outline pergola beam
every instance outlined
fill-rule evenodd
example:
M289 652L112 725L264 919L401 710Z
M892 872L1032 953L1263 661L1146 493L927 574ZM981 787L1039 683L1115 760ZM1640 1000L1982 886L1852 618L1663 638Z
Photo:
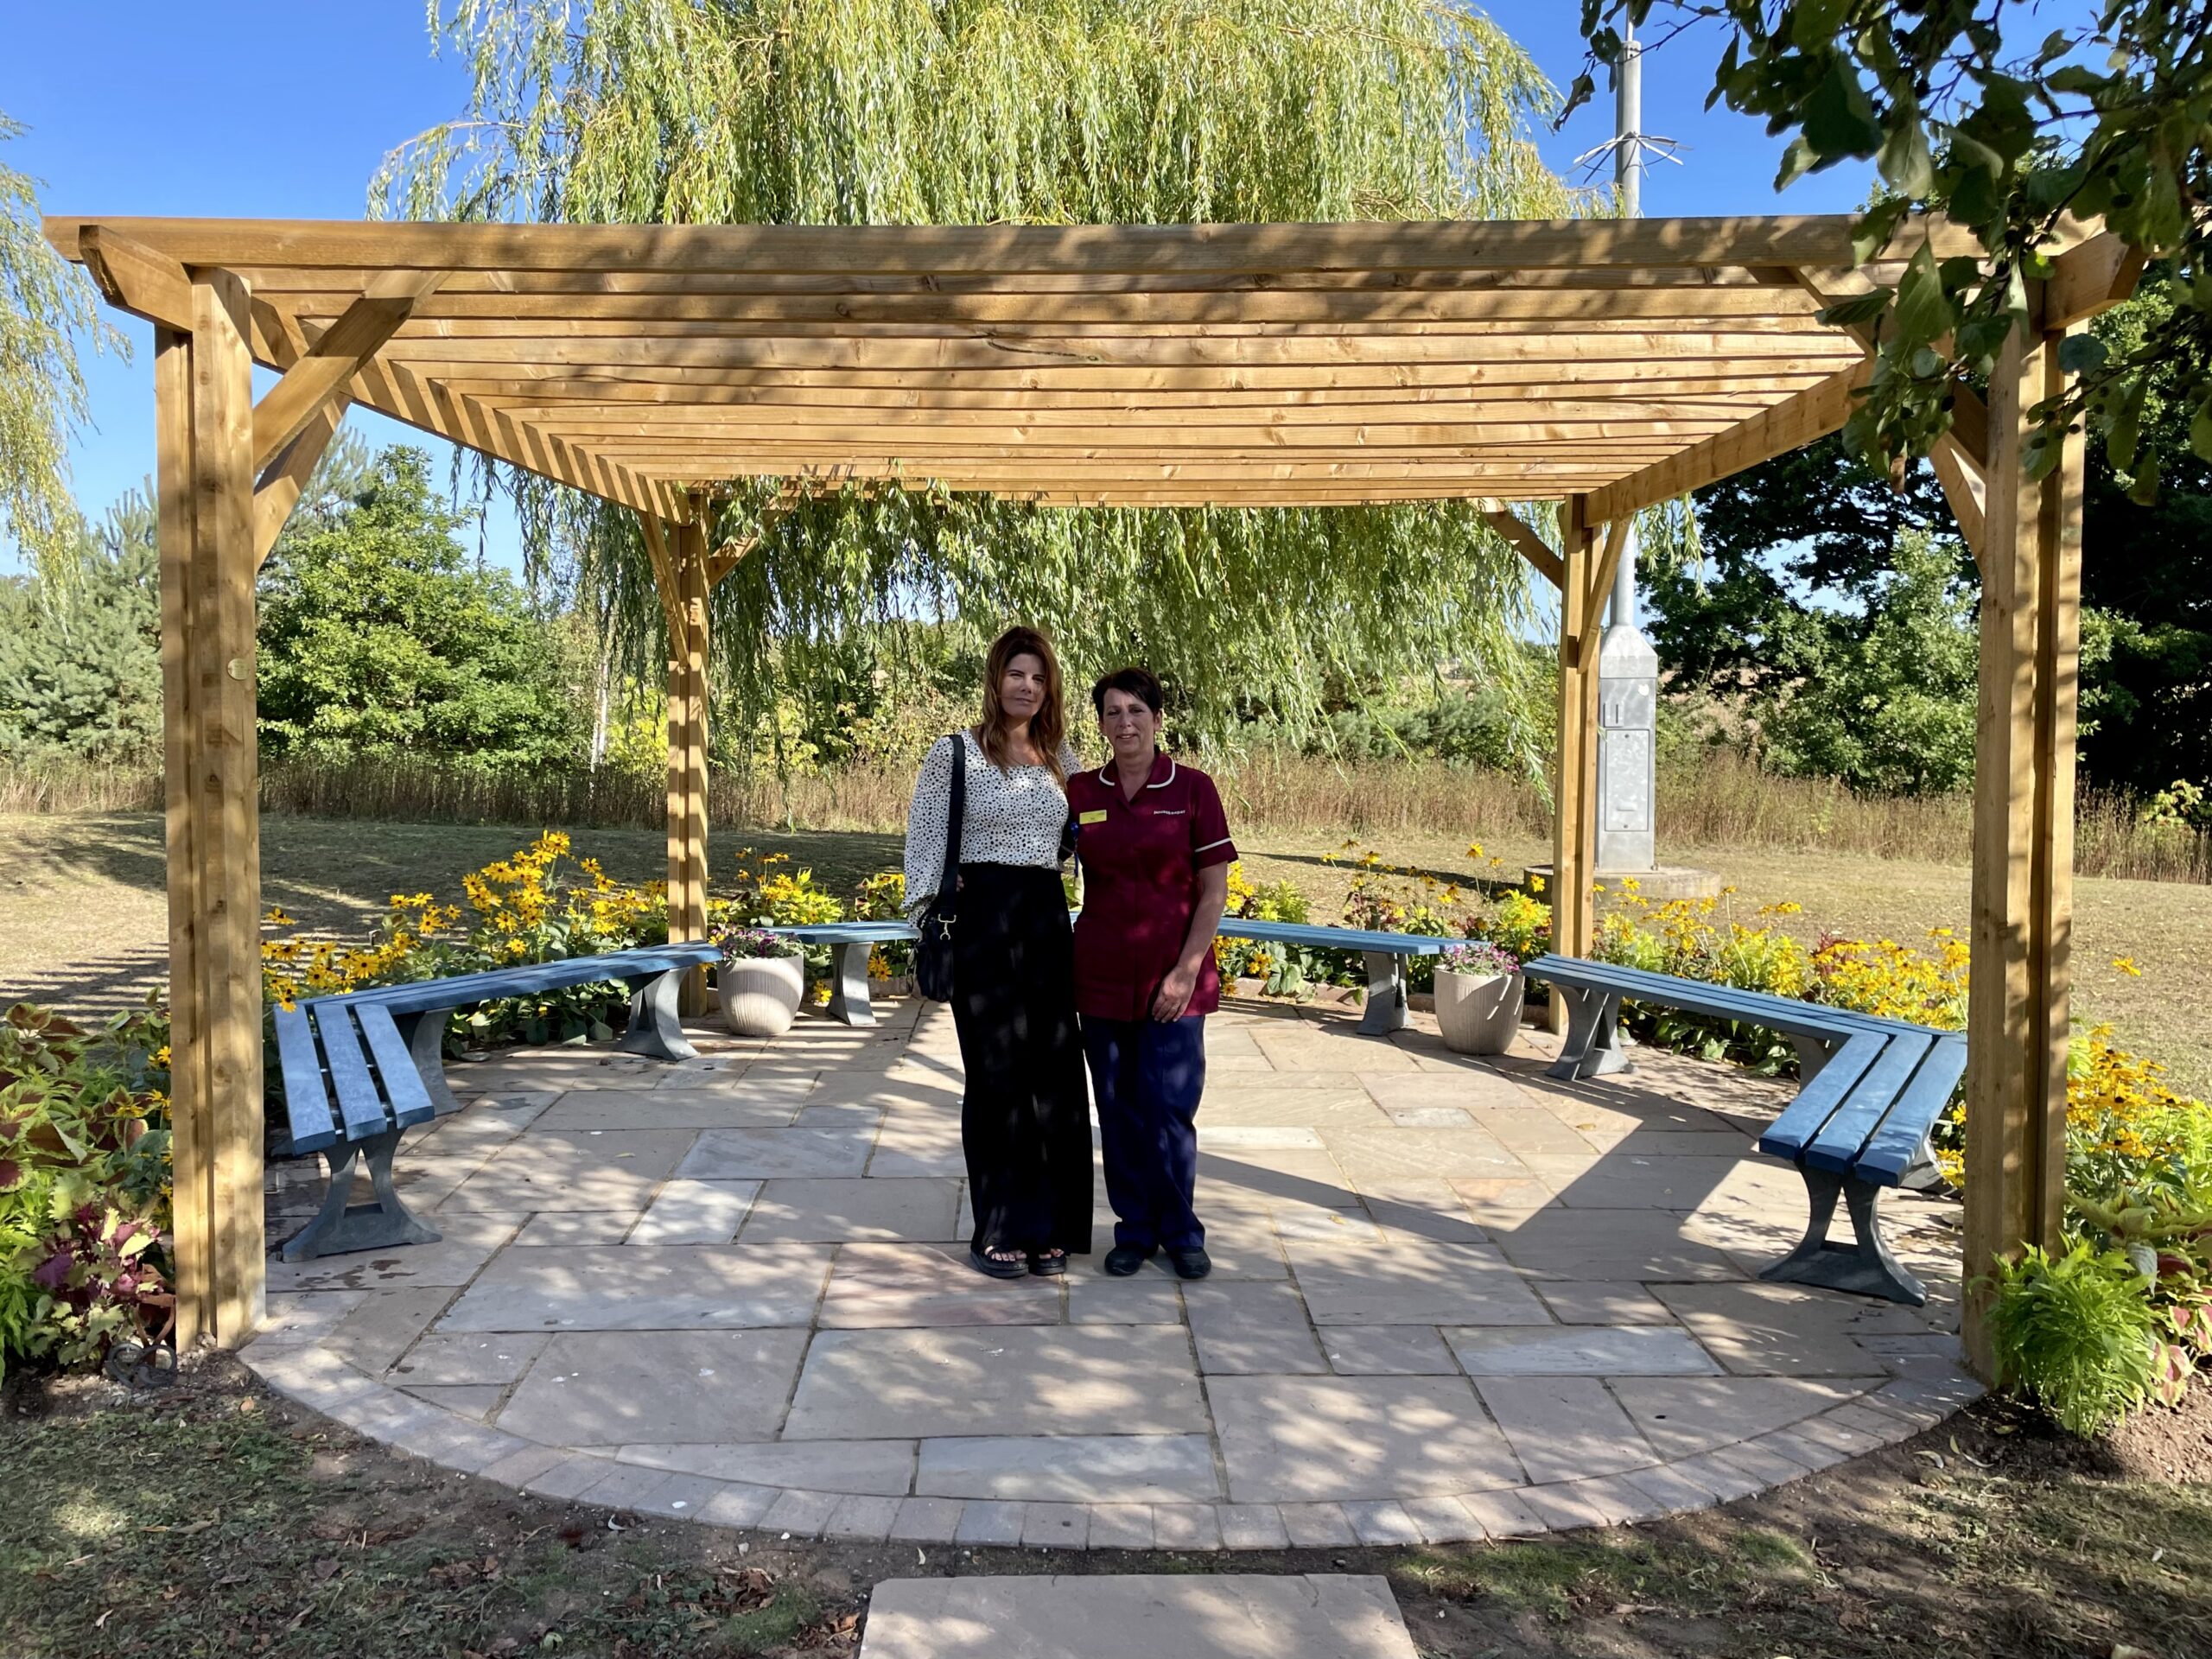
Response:
M321 458L340 426L349 400L342 393L325 402L282 452L263 471L255 486L253 499L253 544L257 568L266 561Z
M410 316L419 301L434 292L445 274L440 270L387 272L372 279L359 297L320 334L254 408L254 463L257 471L273 461L367 365Z
M48 238L73 259L78 230L95 221L162 245L185 265L391 268L436 266L490 271L640 270L903 276L1051 272L1208 274L1228 279L1322 270L1515 270L1547 267L1849 266L1856 262L1851 216L1179 226L594 226L52 218ZM1871 258L1894 261L1926 244L1938 258L1982 253L1974 232L1931 215L1905 222Z
M1554 588L1563 589L1567 567L1560 556L1523 518L1503 504L1479 501L1476 504L1485 521Z

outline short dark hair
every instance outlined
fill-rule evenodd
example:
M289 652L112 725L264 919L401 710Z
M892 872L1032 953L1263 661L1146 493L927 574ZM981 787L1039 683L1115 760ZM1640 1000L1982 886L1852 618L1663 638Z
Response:
M1109 690L1117 690L1140 698L1157 717L1163 712L1164 691L1159 677L1142 666L1130 665L1116 670L1101 677L1093 687L1091 695L1095 710L1103 720L1104 698Z

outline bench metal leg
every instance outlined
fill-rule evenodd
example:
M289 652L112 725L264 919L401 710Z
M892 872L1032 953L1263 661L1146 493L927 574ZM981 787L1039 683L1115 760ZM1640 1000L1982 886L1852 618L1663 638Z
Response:
M1796 1052L1799 1065L1801 1086L1814 1078L1841 1045L1841 1039L1826 1039L1813 1036L1790 1033L1789 1039Z
M1795 1250L1759 1274L1763 1281L1812 1284L1918 1306L1927 1302L1926 1288L1891 1254L1879 1228L1878 1205L1884 1189L1877 1185L1800 1166L1808 1190L1811 1214L1808 1232ZM1853 1243L1832 1243L1827 1236L1839 1195L1846 1201L1855 1237Z
M281 1257L289 1263L327 1255L439 1241L442 1235L420 1220L402 1202L394 1188L391 1165L403 1131L391 1129L365 1140L327 1149L325 1154L329 1170L327 1193L319 1213L281 1247ZM348 1204L356 1160L365 1157L375 1197L372 1204Z
M689 1060L697 1058L696 1050L683 1035L680 1025L678 1000L682 984L690 969L680 968L626 982L631 986L632 998L628 1025L618 1046L619 1051L667 1060Z
M397 1017L394 1022L409 1047L411 1059L439 1117L460 1111L463 1104L451 1090L444 1073L443 1040L454 1009L446 1008Z
M874 946L869 942L849 942L835 948L835 975L828 1011L830 1016L850 1027L872 1027L877 1023L872 1005L868 969Z
M1363 1034L1385 1035L1407 1027L1411 1022L1407 997L1403 957L1389 952L1363 952L1368 982L1365 1010L1358 1028Z
M1549 1077L1567 1081L1630 1070L1630 1064L1621 1051L1618 1015L1620 995L1615 992L1560 986L1568 1008L1568 1027L1559 1057L1545 1073Z

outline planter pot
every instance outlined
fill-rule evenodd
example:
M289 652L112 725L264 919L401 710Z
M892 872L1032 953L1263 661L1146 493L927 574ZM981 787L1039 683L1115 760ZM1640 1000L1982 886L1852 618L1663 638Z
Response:
M1434 1011L1443 1040L1453 1052L1479 1054L1505 1053L1520 1024L1524 999L1525 979L1520 973L1474 975L1440 968L1435 976Z
M734 1035L751 1037L772 1037L785 1033L792 1024L804 989L804 958L793 957L746 958L721 963L717 972L717 988L726 1027Z

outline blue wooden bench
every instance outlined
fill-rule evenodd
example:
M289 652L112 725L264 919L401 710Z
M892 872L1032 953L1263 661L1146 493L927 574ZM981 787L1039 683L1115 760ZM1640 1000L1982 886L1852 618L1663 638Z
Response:
M1790 1040L1800 1058L1801 1088L1791 1103L1760 1137L1759 1150L1792 1161L1807 1184L1811 1218L1804 1239L1789 1255L1762 1271L1762 1279L1822 1286L1915 1305L1925 1303L1925 1288L1891 1254L1879 1227L1878 1202L1884 1190L1903 1185L1932 1164L1926 1150L1928 1137L1965 1070L1965 1035L1807 1001L1579 958L1544 957L1525 965L1527 978L1559 988L1568 1004L1568 1031L1549 1075L1563 1079L1592 1077L1628 1069L1618 1026L1623 1000L1676 1009L1779 1032ZM1848 1245L1827 1237L1839 1197L1846 1203L1855 1237Z
M917 941L919 934L910 923L887 920L765 927L760 930L811 947L831 947L836 966L827 1011L830 1016L854 1027L876 1024L870 995L868 965L874 950L880 944Z
M1369 982L1359 1031L1367 1034L1385 1035L1408 1026L1410 1016L1407 992L1406 962L1409 957L1438 954L1465 940L1358 929L1225 918L1217 929L1219 937L1293 944L1318 949L1360 951Z
M1385 1034L1407 1027L1410 1017L1407 1001L1405 961L1409 956L1437 954L1460 940L1298 924L1224 918L1217 931L1220 936L1363 953L1369 980L1368 996L1359 1030L1369 1034ZM760 930L811 946L830 946L836 951L836 973L828 1013L849 1026L874 1025L867 969L871 951L878 944L918 939L916 929L904 922L885 921L767 927Z
M452 1014L481 1003L603 982L622 982L632 991L630 1020L620 1049L674 1061L696 1056L677 1020L677 997L687 972L720 959L718 948L704 942L653 947L389 986L306 1000L274 1015L289 1135L283 1150L294 1154L323 1154L329 1168L328 1191L318 1214L281 1248L285 1261L435 1240L441 1236L408 1211L395 1192L391 1166L403 1131L460 1107L443 1071L443 1038ZM365 1163L374 1197L369 1205L348 1204L357 1160Z

